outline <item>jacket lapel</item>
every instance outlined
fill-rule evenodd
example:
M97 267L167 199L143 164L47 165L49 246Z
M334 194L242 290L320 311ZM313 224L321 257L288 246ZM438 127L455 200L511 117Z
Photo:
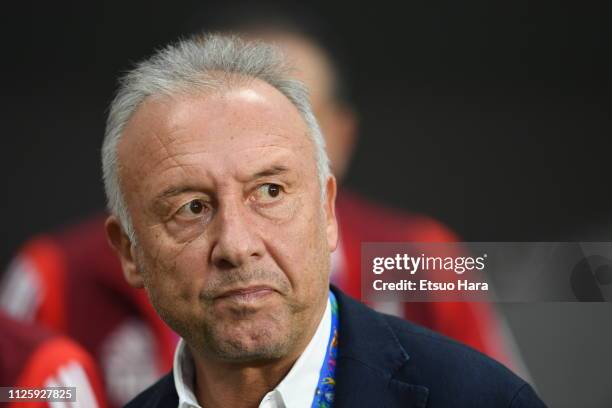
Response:
M408 407L421 408L426 406L429 390L423 386L408 383L398 375L398 371L409 362L409 356L399 342L396 335L381 315L348 297L332 286L338 300L339 312L339 337L338 354L335 377L336 385L334 408L355 407Z

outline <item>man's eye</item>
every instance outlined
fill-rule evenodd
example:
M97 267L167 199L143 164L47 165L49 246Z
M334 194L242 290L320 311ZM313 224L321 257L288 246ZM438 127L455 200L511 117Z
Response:
M195 218L199 217L207 212L208 208L206 202L200 199L195 199L185 204L177 211L177 215L186 218Z
M283 189L280 185L272 183L267 183L262 185L256 190L254 198L258 202L263 203L267 203L276 201L281 195L283 193Z

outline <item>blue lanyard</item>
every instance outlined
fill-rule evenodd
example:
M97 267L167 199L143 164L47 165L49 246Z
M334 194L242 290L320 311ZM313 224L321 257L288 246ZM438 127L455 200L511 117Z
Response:
M320 372L319 380L311 408L330 408L333 403L335 391L335 372L338 344L338 305L334 294L330 290L329 297L332 312L331 321L331 327L329 339L324 362Z

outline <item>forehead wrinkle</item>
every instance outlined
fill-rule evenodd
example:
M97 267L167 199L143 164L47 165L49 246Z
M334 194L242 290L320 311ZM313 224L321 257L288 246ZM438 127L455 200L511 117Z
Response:
M162 136L156 133L155 135L160 144L160 149L169 157L188 157L189 155L210 154L215 154L222 153L226 151L238 152L250 149L280 148L284 148L292 150L301 150L313 144L311 138L307 133L302 135L302 137L297 137L285 129L280 129L276 132L266 131L262 131L258 128L254 128L246 124L242 125L234 124L229 128L234 127L234 131L227 135L221 136L208 135L198 140L197 138L189 140L191 129L188 125L174 127L171 132ZM283 146L284 143L279 140L263 141L264 144L245 146L241 138L248 138L250 133L255 138L258 134L262 134L270 138L279 139L289 142L289 145ZM165 142L161 139L163 138L168 140ZM188 139L183 143L181 142L185 139ZM182 131L186 133L181 135Z
M292 140L295 135L287 134L288 129L297 126L303 129L308 127L293 104L283 95L267 84L259 81L254 81L247 87L231 87L222 91L201 93L184 93L147 100L139 109L141 114L146 105L155 110L163 109L166 115L153 115L149 109L145 109L148 117L147 123L151 124L151 119L161 125L163 134L167 141L160 140L160 135L155 135L163 146L167 148L172 144L180 140L182 132L189 132L191 127L203 123L197 118L207 118L203 124L208 131L215 131L220 126L227 126L235 130L260 131L265 134ZM261 86L272 91L272 99L261 94ZM252 106L263 111L258 114L241 110ZM312 143L308 129L302 135ZM287 109L293 113L288 116L287 112L279 113ZM277 128L275 132L270 132L270 127ZM230 134L229 138L234 139Z
M141 106L129 122L118 145L118 153L119 167L123 174L128 168L133 174L132 164L134 160L123 160L125 155L134 155L132 151L140 151L143 156L149 158L136 169L136 173L141 173L147 168L150 170L155 166L168 160L173 162L171 167L181 167L181 163L179 163L171 152L170 146L174 141L165 137L165 132L158 130L155 125L159 121L164 121L155 114L151 122L151 114L147 109L144 114ZM154 157L165 156L161 160ZM144 129L140 129L142 126L141 122L145 124ZM153 143L157 145L157 148L152 148ZM133 130L134 126L138 130Z
M188 151L180 151L169 154L161 160L154 162L157 166L162 167L161 165L167 161L172 162L168 169L176 167L195 167L206 162L202 157L228 155L223 162L227 163L237 161L240 163L246 161L256 160L264 155L254 153L249 156L256 156L249 160L252 157L235 157L234 153L264 150L274 150L267 152L267 155L283 156L289 153L294 154L308 147L305 143L295 146L283 146L276 143L270 143L263 145L243 146L241 142L238 147L231 145L222 145L218 148L208 150L204 149L192 149ZM198 160L190 161L189 158L193 156ZM166 148L165 153L170 153Z
M251 148L251 150L258 150L265 149L260 155L255 152L248 157L240 159L242 165L235 166L236 174L239 179L247 181L257 177L265 172L269 173L272 172L280 173L282 169L285 172L301 172L301 166L296 164L300 149L283 146L273 145L266 145Z

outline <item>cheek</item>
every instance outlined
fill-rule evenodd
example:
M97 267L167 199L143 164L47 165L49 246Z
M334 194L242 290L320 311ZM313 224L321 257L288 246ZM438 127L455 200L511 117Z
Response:
M188 243L178 244L162 238L158 235L153 235L157 238L148 246L148 250L143 253L143 271L145 279L145 285L151 296L160 299L167 299L173 302L186 302L197 301L198 290L203 284L206 267L206 253L204 249L197 246L197 242L193 241Z
M290 222L274 228L268 236L269 248L270 253L287 276L295 290L302 291L318 290L320 284L327 286L327 281L330 265L330 253L328 247L323 214L313 210L310 214L301 213Z

